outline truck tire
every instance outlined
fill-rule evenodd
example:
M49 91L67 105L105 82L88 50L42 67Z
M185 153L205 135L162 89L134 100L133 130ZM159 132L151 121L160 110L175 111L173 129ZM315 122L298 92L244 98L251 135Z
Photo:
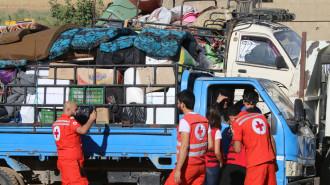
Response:
M3 171L1 168L0 170L0 184L7 185L19 185L17 180L14 175L8 172L9 171Z
M22 177L14 170L10 168L6 167L0 167L0 170L7 172L10 174L14 175L18 183L18 185L25 185L25 183Z

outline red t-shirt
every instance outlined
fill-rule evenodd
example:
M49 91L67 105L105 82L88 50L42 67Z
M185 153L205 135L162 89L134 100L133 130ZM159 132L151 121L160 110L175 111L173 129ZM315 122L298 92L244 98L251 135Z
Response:
M52 127L53 133L53 134L57 148L58 156L59 160L64 159L82 159L84 155L83 156L81 137L76 131L76 129L82 125L75 120L76 119L71 119L68 115L64 114L62 114L60 118L54 122Z
M233 138L234 141L241 141L244 146L245 146L246 150L247 164L247 168L251 167L273 160L275 157L272 149L270 137L270 128L269 124L266 119L262 114L256 113L249 113L243 110L238 116L238 118L234 120L232 124L234 133Z

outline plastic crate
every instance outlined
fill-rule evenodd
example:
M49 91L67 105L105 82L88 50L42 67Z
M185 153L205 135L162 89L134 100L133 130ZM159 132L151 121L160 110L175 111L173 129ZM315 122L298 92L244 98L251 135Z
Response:
M86 88L86 91L85 104L103 104L104 97L104 93L103 88ZM83 104L84 96L84 88L70 88L70 95L69 99L77 104Z
M41 122L44 123L54 123L55 120L59 118L64 112L62 111L56 111L56 118L54 121L53 117L54 118L53 110L45 109L41 109Z

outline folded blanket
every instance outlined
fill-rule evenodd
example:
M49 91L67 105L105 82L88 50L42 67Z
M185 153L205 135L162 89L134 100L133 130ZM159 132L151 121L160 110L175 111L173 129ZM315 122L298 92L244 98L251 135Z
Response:
M71 42L76 33L81 30L81 28L77 28L75 29L74 29L66 31L59 36L53 45L50 51L49 55L49 59L53 59L66 53L69 51Z
M73 37L71 44L71 48L74 50L89 50L94 48L100 46L101 43L108 42L120 36L131 35L135 34L134 30L133 30L126 28L85 28L81 30Z
M0 68L13 68L17 67L26 66L27 64L27 60L1 60L0 58Z
M192 34L188 32L184 31L176 31L166 30L151 28L147 28L142 30L134 42L134 46L139 49L146 52L149 56L160 57L170 56L171 57L176 55L181 49L181 45L187 50L196 61L199 61L199 55L201 50L198 44Z
M111 42L106 43L102 43L100 46L100 50L103 52L110 52L112 53L119 50L127 48L132 47L134 43L134 41L137 36L123 36Z

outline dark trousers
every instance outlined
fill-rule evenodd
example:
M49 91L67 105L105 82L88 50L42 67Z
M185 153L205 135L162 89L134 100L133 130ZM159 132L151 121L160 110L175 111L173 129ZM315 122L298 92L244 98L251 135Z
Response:
M220 173L221 170L220 165L215 166L217 167L206 167L206 174L204 182L204 185L218 185L219 181Z
M227 164L224 168L220 181L220 185L244 185L244 182L246 174L246 168L238 165L232 164Z

